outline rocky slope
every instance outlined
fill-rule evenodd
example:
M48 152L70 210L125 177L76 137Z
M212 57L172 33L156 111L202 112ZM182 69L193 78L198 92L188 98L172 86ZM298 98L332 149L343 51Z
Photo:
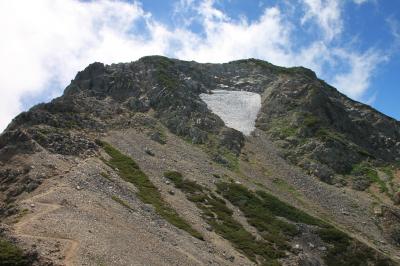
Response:
M303 68L281 68L257 59L240 60L224 64L202 64L152 56L130 63L107 65L95 63L78 73L62 96L48 103L38 105L16 117L0 137L0 215L2 220L1 245L7 246L8 252L0 253L0 260L19 260L20 265L133 265L197 265L254 264L277 265L394 265L400 261L400 211L395 204L400 203L400 122L390 118L365 105L352 101L321 80L310 70ZM217 89L242 90L261 94L262 106L256 120L256 130L249 136L225 126L224 121L210 111L200 95Z

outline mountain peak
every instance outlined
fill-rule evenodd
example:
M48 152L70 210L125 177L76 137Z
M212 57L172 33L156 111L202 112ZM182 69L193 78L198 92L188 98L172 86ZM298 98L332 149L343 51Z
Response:
M89 263L90 254L102 255L109 264L116 255L123 265L154 260L157 265L166 255L172 264L204 264L208 255L216 263L261 264L270 260L281 264L312 263L314 256L321 265L349 265L355 256L359 265L375 264L392 265L392 261L384 256L397 256L399 211L395 204L400 204L400 123L363 104L353 101L320 79L311 70L301 67L283 68L258 59L245 59L222 64L204 64L151 55L133 62L108 65L96 62L79 72L61 97L37 106L17 116L0 137L1 181L3 185L1 215L10 222L25 207L32 211L9 232L10 237L35 239L43 237L40 232L46 231L60 242L69 242L64 248L81 264ZM61 217L80 221L81 226L52 222L54 217L43 222L49 229L36 230L35 213L45 216L47 208L59 209ZM143 235L144 245L155 246L154 258L137 250L138 239L126 238L126 233ZM115 246L119 242L143 255L135 259ZM79 243L87 243L88 250L81 249L81 254L67 248ZM105 248L98 245L113 242L113 247L106 247L110 254L98 254ZM354 238L338 227L361 233ZM36 245L41 255L51 244ZM99 234L101 225L110 229L112 233ZM209 253L206 246L210 243L215 246L215 252ZM164 252L166 248L173 250L175 259ZM178 255L183 248L190 257ZM375 250L384 247L385 254ZM224 248L232 255L226 258ZM62 231L65 225L71 233ZM192 241L202 241L200 247ZM356 239L361 237L368 246ZM89 206L86 200L96 203ZM241 232L238 239L234 232ZM89 218L94 216L98 224ZM53 262L60 260L50 256ZM122 240L116 241L115 234Z

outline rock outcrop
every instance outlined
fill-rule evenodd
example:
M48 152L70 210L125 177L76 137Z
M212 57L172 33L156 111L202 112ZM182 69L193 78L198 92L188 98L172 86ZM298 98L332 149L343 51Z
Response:
M130 243L123 230L138 233L135 239L150 239L146 246L156 245L153 261L155 265L167 257L166 264L235 264L262 263L261 258L273 258L274 262L290 266L294 263L325 264L330 260L342 263L363 262L371 264L394 265L390 259L400 255L395 248L399 244L398 209L400 185L400 122L384 115L370 107L352 100L321 80L310 70L302 67L284 68L256 59L239 60L223 64L203 64L151 55L134 62L106 65L96 62L77 74L62 96L47 103L40 104L17 116L0 136L0 218L15 226L13 233L24 243L38 245L39 253L57 254L64 251L64 256L49 255L55 264L75 261L102 264L102 260L115 265L142 263L150 259L150 255ZM210 110L200 96L218 89L259 93L262 101L253 133L245 137L240 131L227 127L221 118ZM269 245L275 254L252 253L251 248L243 247L235 237L244 237L251 243L256 240L259 246ZM141 254L134 262L113 238L120 235L121 243ZM336 228L345 228L359 233L355 239ZM64 246L57 251L47 252L54 241ZM58 219L79 220L80 226L72 226ZM94 259L92 255L109 248L110 252ZM99 234L99 229L109 225L110 234ZM85 243L81 253L75 252L80 242ZM165 180L165 171L177 174ZM238 228L242 234L224 231ZM372 211L377 206L383 206L378 214ZM195 238L181 233L188 229ZM138 162L131 160L129 156L138 156ZM132 229L131 219L139 226ZM270 228L264 219L272 219ZM108 247L103 243L114 243L115 247ZM38 216L46 227L41 229ZM212 257L207 263L204 253ZM354 195L345 194L353 188ZM167 249L177 253L174 258ZM231 224L223 228L224 221ZM111 142L118 150L104 141ZM107 215L98 216L103 210Z

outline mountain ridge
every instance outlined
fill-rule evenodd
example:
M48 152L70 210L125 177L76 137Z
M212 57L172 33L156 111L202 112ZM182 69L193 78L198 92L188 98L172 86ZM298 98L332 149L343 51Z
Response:
M114 215L119 222L129 226L124 217L136 220L144 231L145 226L142 220L150 213L157 225L166 219L160 206L166 204L205 237L204 247L212 243L216 252L212 259L221 263L249 263L262 264L264 259L257 259L225 232L231 228L221 229L209 219L209 206L202 201L205 196L210 203L218 198L212 210L221 223L242 227L267 243L281 245L286 255L257 255L285 265L296 265L301 262L313 265L335 265L330 263L349 263L350 255L343 251L333 255L330 248L345 242L352 254L376 264L386 255L395 260L399 243L399 211L395 204L400 203L400 122L343 95L320 79L310 70L302 67L282 68L258 59L245 59L222 64L204 64L150 55L134 62L109 65L95 62L77 74L62 96L48 103L38 105L16 117L0 136L1 184L1 216L11 227L7 234L12 237L13 222L16 218L27 219L37 210L26 205L26 218L22 213L24 202L38 191L56 186L67 202L73 202L81 213L90 213L105 225L109 223L92 211L79 195L84 194L92 201L114 207L106 212ZM212 112L198 95L226 88L261 94L262 106L255 123L257 129L249 136L245 136L239 131L226 127L222 119ZM360 243L327 227L324 234L287 214L274 213L276 207L272 206L264 210L280 229L269 228L259 224L254 214L225 192L218 190L227 186L246 196L254 206L267 206L262 197L292 212L292 206L322 220L331 219L334 227L356 236ZM140 183L129 184L120 167L113 166L104 146L104 141L135 160L152 185L160 191L160 199L140 202ZM173 235L187 244L184 254L190 254L194 264L204 264L204 253L197 248L190 236L183 236L167 225L168 239ZM74 259L77 264L90 261L89 252L96 254L110 264L110 257L101 254L99 248L78 252ZM66 237L86 243L90 242L86 232L72 227ZM63 206L59 212L66 217L75 215L73 208L54 195L49 200ZM311 246L320 245L321 250L311 247L306 239L288 233L291 223L310 240ZM111 250L122 259L116 265L125 265L136 260L116 249ZM161 264L163 243L152 237L158 244L154 264ZM363 258L356 249L365 250L368 246L373 248L372 257ZM282 242L264 234L269 230L278 230ZM182 175L182 179L168 179L165 173L172 170ZM85 229L98 226L89 219L81 217ZM50 245L39 245L38 252L41 257ZM275 216L283 215L289 224L281 223ZM183 247L179 243L171 254L178 254ZM152 225L151 229L162 235L162 228ZM148 256L145 251L142 260L137 257L137 263L143 263ZM281 201L264 196L266 191ZM226 240L222 246L217 241L218 236ZM55 225L53 234L60 234L60 228ZM228 250L233 256L221 255L223 250ZM125 213L134 213L140 209L138 218ZM242 211L230 213L234 205ZM107 235L107 240L117 245L112 237ZM383 265L392 265L390 261L382 260ZM183 257L176 255L176 261L184 261ZM169 264L173 264L174 256L169 256ZM53 262L61 260L50 257Z

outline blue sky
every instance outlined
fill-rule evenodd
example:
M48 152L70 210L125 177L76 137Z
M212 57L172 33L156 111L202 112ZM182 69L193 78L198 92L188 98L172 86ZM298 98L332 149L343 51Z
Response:
M0 44L0 57L2 64L0 74L0 132L15 115L37 103L47 101L59 95L77 72L93 61L100 61L105 63L130 62L146 55L159 54L182 59L203 62L225 62L237 59L253 57L263 59L282 66L293 66L302 65L314 70L320 78L325 80L353 99L370 104L381 112L400 120L400 108L398 104L400 97L400 1L372 0L216 0L191 0L161 1L147 0L137 1L109 0L89 1L67 0L51 0L31 1L16 0L0 2L0 22L3 40Z

